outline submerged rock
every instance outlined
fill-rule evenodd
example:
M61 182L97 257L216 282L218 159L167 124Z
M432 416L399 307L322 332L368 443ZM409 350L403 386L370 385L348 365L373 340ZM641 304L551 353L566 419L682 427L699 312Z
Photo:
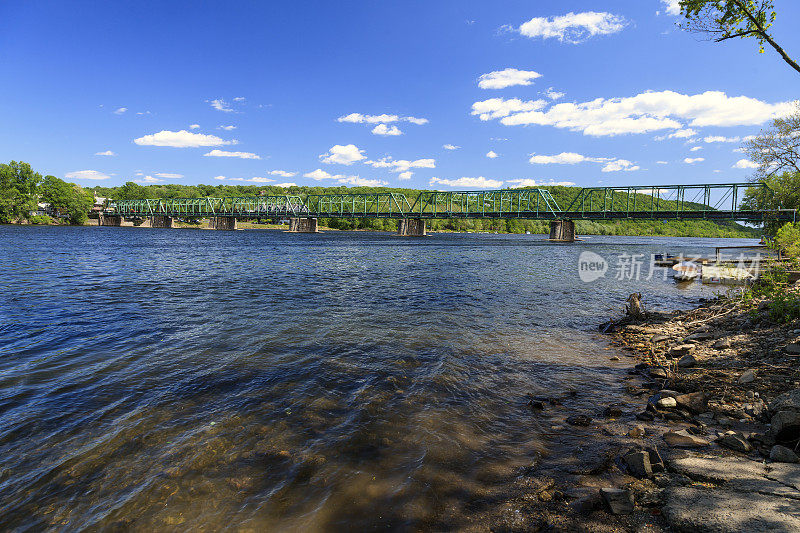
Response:
M590 416L581 414L583 415L574 415L567 418L566 422L572 425L579 426L587 426L591 425L593 419Z

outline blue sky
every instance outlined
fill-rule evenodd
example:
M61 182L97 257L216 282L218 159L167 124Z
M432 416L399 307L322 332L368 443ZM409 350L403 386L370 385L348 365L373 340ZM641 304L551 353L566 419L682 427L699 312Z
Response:
M515 1L169 2L60 2L8 0L0 4L0 124L0 161L24 160L43 172L85 185L118 185L124 182L335 185L382 184L414 188L475 189L568 182L584 186L741 181L753 173L736 140L756 133L773 117L786 112L798 96L800 77L770 49L759 55L755 41L708 42L677 28L667 0L521 2ZM800 3L778 0L774 36L791 53L800 54L800 36L791 28L800 15Z

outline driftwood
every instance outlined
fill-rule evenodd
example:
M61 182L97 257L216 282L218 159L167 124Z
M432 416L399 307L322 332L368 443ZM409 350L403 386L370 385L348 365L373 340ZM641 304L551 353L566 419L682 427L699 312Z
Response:
M626 311L626 315L631 317L635 319L643 319L646 313L643 305L641 301L642 296L641 293L633 293L627 298Z

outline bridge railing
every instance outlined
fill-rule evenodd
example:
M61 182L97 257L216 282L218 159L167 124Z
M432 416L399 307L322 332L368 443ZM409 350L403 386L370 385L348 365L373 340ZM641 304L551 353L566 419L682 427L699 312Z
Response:
M405 195L397 193L342 193L338 194L313 194L305 196L305 205L310 213L318 217L365 218L402 218L409 212L411 207Z
M142 217L160 215L190 218L212 216L234 216L241 217L300 216L308 213L300 196L283 195L277 196L184 198L119 200L115 202L115 212L123 216Z

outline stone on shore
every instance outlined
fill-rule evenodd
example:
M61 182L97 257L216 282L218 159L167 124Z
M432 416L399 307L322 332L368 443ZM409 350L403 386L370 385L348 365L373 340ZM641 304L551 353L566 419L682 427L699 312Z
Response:
M712 346L712 348L720 350L722 349L726 349L731 347L731 343L730 339L726 338L724 338L716 341Z
M792 355L800 355L800 343L792 343L788 345L787 345L784 350L787 354Z
M631 514L634 510L634 501L632 493L628 489L606 488L600 489L600 494L608 509L613 514Z
M745 436L740 433L730 431L717 439L717 443L727 448L744 453L749 453L753 449L751 444L750 444Z
M686 430L680 430L678 431L669 431L663 435L664 440L671 446L676 447L701 447L709 445L709 441L691 434Z
M697 362L696 358L690 354L688 354L680 358L678 362L678 367L683 368L688 368L696 366Z
M691 353L695 349L695 345L691 344L683 344L674 347L669 350L669 355L674 358L682 357Z
M800 437L800 389L796 389L780 395L769 404L769 410L773 415L771 421L771 425L770 434L779 441L793 441Z
M654 474L650 463L650 457L648 452L643 450L634 450L627 453L623 458L631 474L639 478L649 478Z
M746 371L739 377L738 382L740 384L745 384L753 382L756 378L756 374L754 370L751 369Z
M708 397L704 392L699 391L697 392L689 393L676 396L675 400L678 406L686 409L695 414L706 412L708 408Z
M770 452L770 459L773 461L785 463L796 463L800 462L800 458L795 452L788 448L780 445L774 445Z
M645 433L645 430L643 426L637 424L632 427L628 432L628 436L632 438L640 438L644 437Z
M675 398L667 396L659 399L656 403L656 406L662 409L673 409L677 407L677 402Z
M587 415L574 415L567 418L566 421L569 424L577 426L581 426L585 427L591 425L593 419Z

